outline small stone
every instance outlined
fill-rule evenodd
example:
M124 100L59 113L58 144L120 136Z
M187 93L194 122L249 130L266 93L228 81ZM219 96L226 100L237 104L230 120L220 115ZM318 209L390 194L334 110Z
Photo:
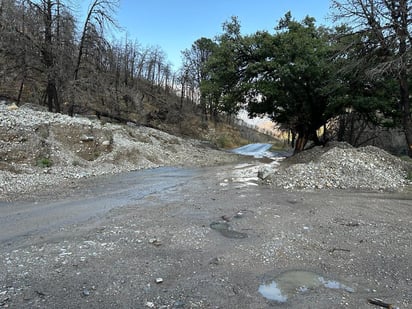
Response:
M93 140L95 139L94 136L88 135L84 135L86 134L82 135L80 138L80 141L85 142L95 141Z
M149 308L155 308L155 304L152 302L148 302L150 301L146 302L145 306Z
M238 211L234 217L238 219L242 218L244 215L244 213L240 211L239 212Z
M184 308L185 304L185 303L181 301L177 301L173 303L173 307L171 308Z
M155 238L151 238L150 240L149 238L149 243L154 245L156 246L160 246L161 244L160 240L159 240Z
M220 217L225 221L228 222L230 221L230 216L226 215L224 215Z
M10 104L7 108L7 110L11 111L19 109L18 108L18 106L14 103Z
M110 144L110 141L106 140L102 142L102 146L110 146L111 142Z
M83 296L89 296L90 295L90 291L89 290L85 288L85 290L84 288L82 294L83 292Z
M209 264L214 265L219 265L220 261L221 260L217 257L213 258L209 263Z
M261 180L265 180L266 179L274 173L273 169L271 169L267 167L265 167L261 168L258 172L258 175L257 175Z
M155 283L160 284L161 282L162 284L164 280L163 279L163 278L159 277L155 279Z

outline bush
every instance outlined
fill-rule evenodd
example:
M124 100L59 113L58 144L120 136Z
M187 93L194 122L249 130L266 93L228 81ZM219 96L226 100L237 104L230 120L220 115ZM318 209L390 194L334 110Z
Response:
M409 170L407 174L407 177L406 177L408 181L412 181L412 170Z
M42 168L47 168L52 166L52 161L48 158L42 158L37 161L37 166L41 167Z
M219 148L225 149L232 148L236 145L235 144L230 136L226 135L220 135L215 141L216 146Z

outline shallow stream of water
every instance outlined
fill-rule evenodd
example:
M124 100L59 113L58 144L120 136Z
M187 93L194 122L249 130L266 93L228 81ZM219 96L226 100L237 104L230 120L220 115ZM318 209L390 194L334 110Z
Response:
M247 156L251 156L257 158L274 158L283 157L287 155L285 154L287 153L270 151L272 144L266 143L256 143L252 144L248 144L238 148L232 149L231 152Z

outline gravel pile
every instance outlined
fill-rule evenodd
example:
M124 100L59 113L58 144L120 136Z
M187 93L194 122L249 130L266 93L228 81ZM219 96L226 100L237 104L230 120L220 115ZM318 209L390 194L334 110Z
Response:
M407 183L407 164L399 158L391 155L381 149L371 146L359 148L354 148L347 144L343 143L326 148L324 147L316 147L312 149L301 153L284 161L279 168L273 169L260 174L273 185L287 189L303 189L307 190L316 189L347 189L367 191L397 191L403 188Z
M152 168L163 166L202 166L235 161L238 156L209 148L201 141L184 139L147 127L131 125L103 124L99 120L80 117L70 117L65 115L36 110L30 105L18 108L3 101L0 105L0 200L14 198L21 194L51 188L77 179L141 169Z

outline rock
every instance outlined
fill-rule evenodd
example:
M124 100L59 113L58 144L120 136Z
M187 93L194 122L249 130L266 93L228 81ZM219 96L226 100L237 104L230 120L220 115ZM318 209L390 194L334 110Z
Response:
M220 261L221 259L217 257L216 257L211 260L209 262L210 265L219 265L220 263Z
M102 146L110 146L111 142L107 140L106 140L102 142Z
M149 243L152 244L156 246L160 246L162 244L160 240L156 238L151 238L150 240L149 238Z
M241 211L240 211L236 213L234 217L234 218L239 219L244 217L244 213Z
M94 136L89 135L85 135L85 134L81 136L80 139L81 141L86 142L94 141L95 140Z
M260 169L259 168L258 175L256 176L262 180L266 180L269 176L273 174L274 170L268 167L269 166L265 166Z
M175 301L172 306L172 308L183 308L185 307L185 303L181 301Z
M159 277L155 279L155 283L158 284L163 283L164 279L163 281L163 278Z
M8 105L7 110L12 111L19 109L18 108L18 107L15 103L11 103L13 104Z
M228 222L230 221L230 216L226 215L224 215L220 217L225 221Z

